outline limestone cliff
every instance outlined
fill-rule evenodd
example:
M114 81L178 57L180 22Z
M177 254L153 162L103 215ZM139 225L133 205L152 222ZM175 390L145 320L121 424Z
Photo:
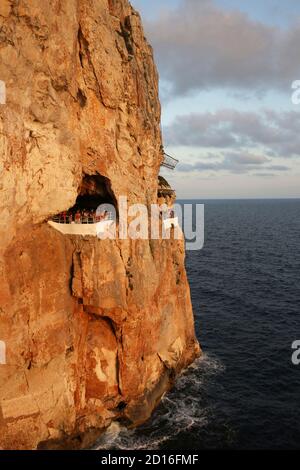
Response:
M6 85L6 104L0 105L0 339L5 348L5 360L0 366L0 447L7 449L30 449L61 446L67 448L87 447L113 419L136 425L148 418L162 395L172 384L177 373L197 356L200 349L195 338L190 295L184 265L184 246L180 240L101 240L90 237L64 236L45 223L49 217L73 206L85 175L102 175L108 182L115 199L125 195L130 203L139 202L149 205L157 201L157 179L162 158L157 74L151 48L145 40L139 15L126 0L0 0L0 78Z

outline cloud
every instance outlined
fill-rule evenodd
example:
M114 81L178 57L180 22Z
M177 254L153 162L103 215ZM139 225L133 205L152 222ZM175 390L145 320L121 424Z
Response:
M259 170L262 172L256 173L261 175L266 174L274 174L274 172L288 171L289 167L282 165L272 165L270 159L262 155L250 153L246 151L244 152L222 152L219 156L219 160L216 160L217 155L214 161L206 161L200 158L194 163L180 163L177 168L178 171L185 173L207 171L217 172L224 171L235 174L244 174Z
M246 152L247 153L226 153L224 154L225 158L225 162L231 166L233 165L237 165L258 166L267 162L269 162L269 159L262 155L260 155L250 154Z
M257 177L268 178L272 178L277 175L276 174L267 172L263 172L259 173L254 173L253 176Z
M215 5L212 0L183 0L177 9L164 10L155 20L146 23L147 32L154 49L159 66L161 77L172 84L172 93L179 95L183 95L193 91L212 89L217 87L230 88L237 92L241 90L253 90L257 92L273 89L289 89L291 82L300 76L299 48L300 38L300 23L296 23L288 30L272 27L251 19L247 15L236 10L223 10Z
M205 171L208 170L216 171L218 168L219 163L215 162L210 163L206 163L202 161L197 161L196 163L192 164L180 163L177 167L177 171L182 172Z
M268 166L268 168L269 170L282 172L283 171L288 171L290 168L284 165L272 165Z
M265 156L272 157L281 157L286 158L299 157L300 149L300 113L296 111L280 112L269 110L254 112L243 112L232 109L222 109L212 113L194 113L177 116L172 123L164 128L165 145L223 149L232 149L236 150L245 148L250 149L263 148Z

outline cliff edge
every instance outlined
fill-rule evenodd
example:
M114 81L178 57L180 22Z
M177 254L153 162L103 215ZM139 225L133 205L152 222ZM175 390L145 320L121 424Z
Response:
M142 203L148 206L157 202L157 180L162 157L158 79L151 48L145 40L140 17L127 0L0 0L0 78L6 86L6 102L0 106L0 346L0 447L5 449L78 448L89 446L113 420L122 420L125 424L136 425L147 419L165 391L169 389L180 370L192 362L199 353L199 346L195 338L191 299L184 264L184 243L179 240L101 240L91 237L66 236L54 230L47 222L49 217L73 207L86 178L100 175L114 200L126 195L129 204Z

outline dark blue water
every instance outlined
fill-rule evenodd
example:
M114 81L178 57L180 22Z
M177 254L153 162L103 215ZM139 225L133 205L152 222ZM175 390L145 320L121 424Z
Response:
M300 224L300 200L246 200L240 201L205 201L205 247L200 251L187 252L187 269L190 282L195 315L196 329L204 354L178 381L175 389L166 396L148 423L137 430L127 431L114 426L99 446L114 448L176 449L259 448L287 449L300 448L300 367L291 363L291 343L300 337L300 255L299 246Z

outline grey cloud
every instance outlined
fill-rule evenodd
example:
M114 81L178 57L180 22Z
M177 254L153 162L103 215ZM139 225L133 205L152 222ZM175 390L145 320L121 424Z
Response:
M225 151L220 153L219 158L215 157L214 161L206 161L207 157L211 158L210 153L204 160L199 158L195 163L180 163L177 168L179 172L188 173L193 172L210 171L215 172L224 171L235 174L244 174L255 171L261 170L259 175L268 174L272 172L288 171L289 167L282 165L272 165L270 159L262 155L254 154L247 152L227 152Z
M250 171L262 169L265 171L282 171L288 170L288 167L279 165L267 165L272 161L264 156L247 152L225 152L220 153L218 160L210 161L209 162L199 158L195 163L180 163L177 168L179 172L187 173L192 172L211 171L213 172L226 171L230 173L241 174L249 173Z
M272 165L268 167L269 170L276 171L289 171L290 169L289 167L282 165Z
M270 161L269 159L262 155L258 155L247 153L249 152L241 153L226 153L225 151L224 155L223 153L225 162L229 164L229 166L236 165L256 165L254 166L260 165L266 163Z
M253 176L255 176L265 178L272 178L276 176L276 174L267 172L260 172L262 173L257 172L259 173L254 173Z
M176 169L180 172L184 172L201 171L212 170L214 171L218 169L219 165L220 164L216 162L210 163L206 163L202 161L198 161L197 163L191 164L180 163Z
M264 148L264 154L270 157L278 156L287 158L299 156L300 142L300 113L296 111L292 111L283 113L267 110L260 112L242 112L230 109L223 109L213 113L203 113L183 115L176 117L172 123L164 128L164 136L167 145L171 145L208 148L227 149L232 148L237 150L244 147L252 149L259 147Z
M228 10L224 11L210 0L182 0L181 5L175 10L164 11L156 20L146 23L147 34L154 48L162 78L173 84L173 93L182 94L201 89L211 89L215 87L222 87L233 88L235 92L248 89L258 91L267 90L271 88L288 90L292 81L300 76L299 52L300 34L300 22L296 23L289 31L254 21L244 14L236 10Z

